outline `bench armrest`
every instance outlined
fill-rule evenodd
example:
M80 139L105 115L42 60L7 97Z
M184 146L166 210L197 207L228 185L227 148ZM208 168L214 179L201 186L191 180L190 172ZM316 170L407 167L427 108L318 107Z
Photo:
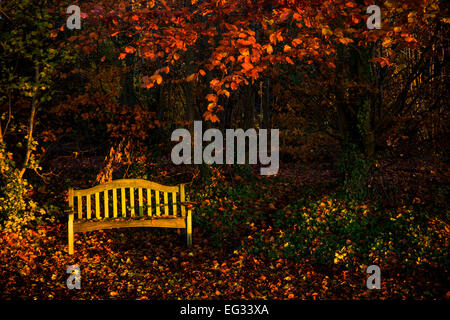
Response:
M181 205L185 207L185 208L189 210L193 210L196 206L197 204L196 202L188 201L181 201L180 204Z

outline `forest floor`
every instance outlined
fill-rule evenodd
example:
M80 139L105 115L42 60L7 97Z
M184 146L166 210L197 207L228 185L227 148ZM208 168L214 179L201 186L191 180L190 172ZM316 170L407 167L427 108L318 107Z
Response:
M333 262L334 252L342 244L357 243L351 236L359 231L350 231L349 239L336 240L330 232L321 233L321 225L312 225L312 233L340 242L336 246L314 239L289 251L291 238L285 240L276 238L295 230L285 226L285 219L291 219L294 211L311 212L305 207L291 205L304 196L304 201L317 202L317 206L311 206L313 212L321 212L315 219L328 219L328 211L333 213L351 211L353 204L335 198L327 188L337 181L334 172L326 163L305 168L284 168L278 177L273 179L258 177L250 180L237 176L217 187L224 193L216 192L213 200L199 200L198 219L194 219L194 238L192 247L186 248L184 235L177 235L176 230L139 228L98 231L75 235L75 255L69 256L67 252L67 225L64 220L43 224L19 233L4 231L0 232L0 299L175 299L407 299L450 299L448 267L447 245L449 229L445 218L439 217L440 224L425 222L421 225L425 240L416 244L433 247L433 251L419 252L413 264L408 264L401 250L386 250L386 259L376 258L370 254L353 254L356 249L346 251L353 260L344 260L337 252ZM423 165L402 163L390 167L389 179L394 179L401 189L404 173L412 179L423 179L442 186L449 174ZM370 256L382 269L382 290L368 290L366 286L366 269L370 262ZM81 273L81 290L69 290L66 285L67 266L79 265ZM320 264L309 249L317 244L314 250L326 250L330 245L331 263ZM223 229L220 223L208 225L218 214L233 216L237 220L230 220L234 230ZM437 201L433 195L417 187L409 198L421 202ZM394 238L394 245L397 249L408 240ZM302 190L310 190L315 197L301 195ZM404 188L413 188L411 181L405 178ZM416 181L418 186L426 182ZM238 195L230 192L237 189ZM262 249L253 250L249 246ZM245 220L239 212L246 215ZM368 208L363 204L359 208ZM271 245L275 241L279 246Z

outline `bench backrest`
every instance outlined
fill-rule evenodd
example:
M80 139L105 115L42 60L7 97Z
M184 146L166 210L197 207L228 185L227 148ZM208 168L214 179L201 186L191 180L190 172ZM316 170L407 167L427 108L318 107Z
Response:
M141 216L145 215L152 216L160 216L185 217L186 209L183 204L185 201L185 195L184 184L173 186L167 186L141 179L121 179L109 182L87 189L79 190L69 189L69 206L78 214L74 215L79 219L85 218L90 219L94 216L97 219Z

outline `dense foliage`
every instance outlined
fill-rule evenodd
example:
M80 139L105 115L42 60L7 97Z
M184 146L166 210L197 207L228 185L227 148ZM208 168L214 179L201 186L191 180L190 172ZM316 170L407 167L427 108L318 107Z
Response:
M367 8L374 1L356 0L190 0L77 1L12 0L0 1L0 298L87 299L223 298L228 299L423 298L437 299L448 298L449 176L448 44L448 5L439 0L405 0L377 1L382 13L381 29L367 29ZM88 187L119 178L141 178L170 185L186 183L194 213L194 247L184 248L184 239L171 230L108 230L75 235L77 251L73 257L67 255L67 189ZM172 130L182 127L192 130L193 120L203 120L204 128L280 129L280 171L275 177L259 177L257 165L174 165L170 159ZM74 292L66 289L66 266L80 264L83 276L82 290ZM365 289L366 266L377 263L382 269L382 291ZM76 4L81 7L81 29L67 29L67 6Z

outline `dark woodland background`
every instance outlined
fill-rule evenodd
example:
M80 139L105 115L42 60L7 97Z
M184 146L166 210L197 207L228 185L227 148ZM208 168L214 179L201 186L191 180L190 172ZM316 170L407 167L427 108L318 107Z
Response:
M0 298L5 299L341 299L448 299L449 172L448 5L438 0L376 1L382 12L382 29L368 30L366 8L374 2L356 0L296 1L231 0L179 1L7 1L0 2L0 117ZM67 255L67 188L81 189L120 178L140 178L168 185L186 183L189 200L193 204L194 247L185 248L185 239L173 230L122 229L76 234L76 255ZM260 176L258 165L173 165L170 158L172 130L183 127L192 129L193 120L202 120L205 128L280 129L280 170L276 176ZM366 267L376 263L382 270L382 290L366 289ZM82 290L66 289L66 267L79 264L82 274ZM68 30L66 9L73 4L81 6L81 29Z

